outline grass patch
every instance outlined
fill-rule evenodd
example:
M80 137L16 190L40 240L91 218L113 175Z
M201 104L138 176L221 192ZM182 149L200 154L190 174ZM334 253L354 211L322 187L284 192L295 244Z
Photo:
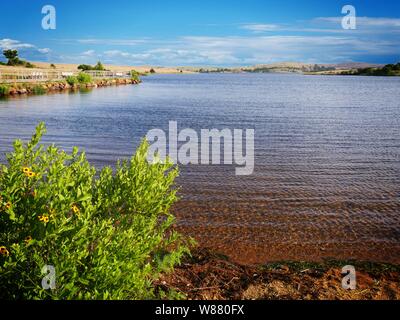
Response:
M9 95L10 89L8 85L0 85L0 96L5 96Z
M46 93L48 91L40 85L35 85L32 89L32 93L36 95L42 95Z
M82 72L78 74L77 79L79 83L83 84L87 84L92 82L92 78L89 74Z

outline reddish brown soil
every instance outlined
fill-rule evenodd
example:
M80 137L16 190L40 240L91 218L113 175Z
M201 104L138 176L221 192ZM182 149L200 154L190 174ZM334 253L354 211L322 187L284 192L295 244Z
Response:
M337 299L368 300L372 299L385 300L400 299L400 267L393 265L363 262L352 262L356 269L357 286L355 290L344 290L341 285L342 277L340 268L350 262L326 261L322 263L306 263L298 262L276 263L264 266L250 266L233 263L223 256L213 253L206 249L197 249L186 261L171 274L162 276L157 285L161 289L173 289L183 294L189 299L203 299L207 300L220 299L226 300L233 299L299 299L314 300Z

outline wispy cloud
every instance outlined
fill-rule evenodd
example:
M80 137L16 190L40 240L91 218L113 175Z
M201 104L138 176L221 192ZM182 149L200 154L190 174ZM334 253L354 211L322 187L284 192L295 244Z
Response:
M87 56L93 56L95 55L95 51L93 50L89 50L82 52L82 55Z
M43 54L47 54L51 52L51 49L47 48L39 48L38 51L39 52Z
M35 46L31 44L27 43L24 43L17 40L10 39L4 38L6 39L0 39L0 48L3 49L12 49L31 48L35 48Z
M400 28L400 19L398 18L387 18L365 17L357 17L357 24L360 26L374 27L395 28ZM343 17L319 17L315 19L314 20L314 21L334 23L335 24L340 24L342 20Z
M105 45L124 46L135 46L141 44L147 43L150 39L97 39L94 38L90 39L78 39L77 42L84 44L101 45Z
M0 39L0 50L5 50L9 49L18 50L20 54L20 56L25 56L37 58L44 58L51 52L51 48L39 48L33 44L22 42L21 41L12 39L4 38L5 39Z
M242 29L251 31L255 33L259 33L271 31L276 31L282 28L282 27L276 24L262 24L253 23L249 24L246 24L240 25L241 30Z
M269 36L235 36L221 37L199 36L188 36L177 39L172 43L164 42L162 46L145 50L132 52L127 50L110 50L103 52L104 56L109 62L124 61L124 64L158 64L179 65L202 64L221 65L237 65L259 63L267 63L283 61L327 62L353 61L354 57L362 55L388 55L398 53L398 48L400 41L395 42L382 39L377 40L372 43L367 39L362 39L351 36L311 35L293 36L271 35Z

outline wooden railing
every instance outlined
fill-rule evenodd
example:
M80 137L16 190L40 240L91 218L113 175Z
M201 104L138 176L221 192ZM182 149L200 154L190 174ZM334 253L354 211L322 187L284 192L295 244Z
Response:
M63 80L70 76L76 76L80 72L72 71L0 71L0 83L28 82L37 82L54 81ZM94 78L130 78L130 72L124 72L102 71L84 71L89 74Z

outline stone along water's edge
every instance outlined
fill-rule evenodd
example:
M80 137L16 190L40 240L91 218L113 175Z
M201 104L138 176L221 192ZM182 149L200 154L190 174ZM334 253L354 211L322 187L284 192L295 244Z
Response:
M38 95L42 94L66 91L72 90L87 89L117 85L135 84L139 84L141 82L140 79L99 79L86 83L78 83L70 85L67 81L54 81L42 83L40 82L20 83L4 84L0 84L0 97L20 96L25 95Z

